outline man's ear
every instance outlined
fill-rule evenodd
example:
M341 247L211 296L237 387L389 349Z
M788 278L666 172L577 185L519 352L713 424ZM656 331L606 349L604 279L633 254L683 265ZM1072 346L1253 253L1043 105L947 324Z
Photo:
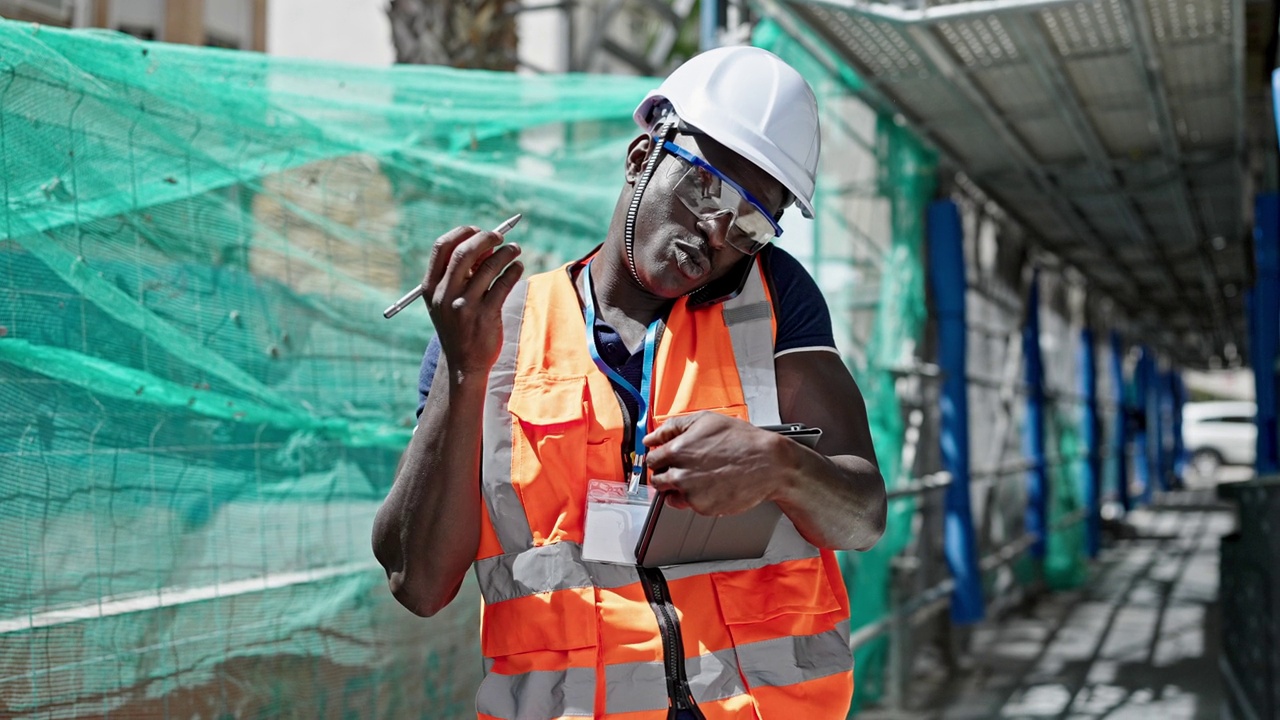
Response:
M643 170L645 162L652 146L652 136L645 134L637 137L629 144L626 157L625 168L625 180L630 185L634 185Z

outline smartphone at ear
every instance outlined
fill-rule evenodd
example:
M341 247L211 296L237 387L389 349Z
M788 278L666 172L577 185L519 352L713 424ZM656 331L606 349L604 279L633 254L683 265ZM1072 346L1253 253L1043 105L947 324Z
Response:
M745 285L750 273L751 265L756 259L751 256L746 256L722 277L697 289L688 296L687 307L692 310L726 301L735 297L740 294Z

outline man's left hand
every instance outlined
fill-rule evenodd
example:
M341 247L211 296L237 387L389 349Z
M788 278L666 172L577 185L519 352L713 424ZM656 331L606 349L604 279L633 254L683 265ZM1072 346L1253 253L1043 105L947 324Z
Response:
M677 508L689 507L699 514L713 516L739 514L779 494L786 480L786 460L789 440L775 433L758 428L746 422L713 412L705 411L672 418L643 439L650 449L647 460L653 487L660 491L670 491L667 502Z

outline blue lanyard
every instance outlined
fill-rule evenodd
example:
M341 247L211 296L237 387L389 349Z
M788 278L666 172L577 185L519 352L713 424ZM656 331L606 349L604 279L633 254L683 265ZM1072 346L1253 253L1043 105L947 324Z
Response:
M646 449L642 439L647 435L650 396L658 327L661 323L661 318L655 318L646 330L640 389L638 389L602 360L597 346L595 332L596 311L590 271L591 261L584 269L584 298L587 346L592 359L599 369L614 382L633 396L637 402L637 416L635 420L634 447L632 455L632 471L628 491L634 493L643 474Z

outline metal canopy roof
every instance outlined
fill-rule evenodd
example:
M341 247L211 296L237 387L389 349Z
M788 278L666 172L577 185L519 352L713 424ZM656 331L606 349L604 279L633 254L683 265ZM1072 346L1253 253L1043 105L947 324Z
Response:
M1040 245L1080 270L1094 287L1113 300L1141 334L1184 365L1205 367L1213 356L1231 358L1245 336L1242 291L1251 284L1251 250L1244 213L1244 0L972 0L910 7L839 0L765 0L768 14L804 23L863 76L871 102L898 113L1004 209L1039 238Z

